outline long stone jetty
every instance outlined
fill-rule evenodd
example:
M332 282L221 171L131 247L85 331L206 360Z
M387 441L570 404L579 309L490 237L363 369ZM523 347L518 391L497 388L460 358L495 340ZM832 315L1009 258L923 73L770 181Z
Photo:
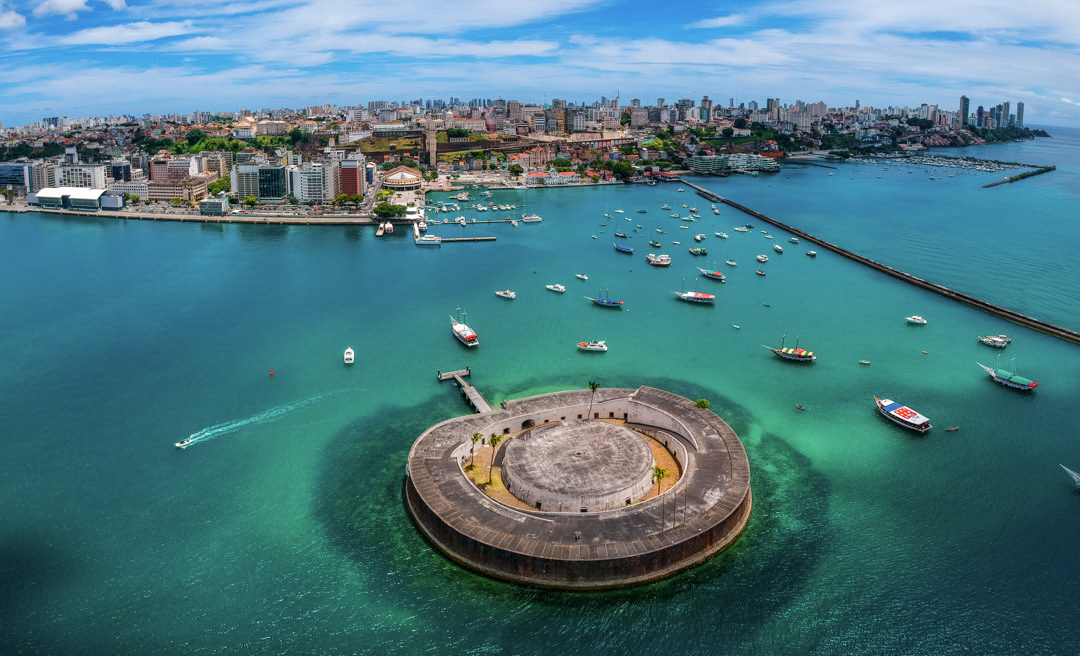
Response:
M987 313L1080 345L1080 332L1064 328L987 302L969 295L926 280L849 251L837 245L804 232L719 195L681 178L682 183L695 189L699 195L713 202L721 202L816 245L876 270L924 289L941 295Z

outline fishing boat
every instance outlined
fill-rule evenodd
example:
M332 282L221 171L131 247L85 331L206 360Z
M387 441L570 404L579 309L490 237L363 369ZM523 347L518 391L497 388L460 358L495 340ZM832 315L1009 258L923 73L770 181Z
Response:
M565 286L558 284L548 284L550 285L545 285L546 289L559 293L564 293L566 290Z
M631 254L633 253L633 248L625 245L616 243L614 247L616 251L624 253Z
M982 343L997 348L1005 348L1011 341L1012 339L1003 334L1002 335L992 336L994 335L980 336L976 339Z
M354 364L354 359L355 353L353 347L348 347L344 352L344 364Z
M649 245L653 247L658 248L661 246L660 242L653 240L649 240Z
M768 256L764 254L760 254L756 256L757 261L764 263L768 262L769 260Z
M586 297L586 298L595 304L604 307L620 308L624 303L623 301L611 298L600 296L598 292L598 298Z
M758 270L754 272L760 276L764 276L767 274L762 270Z
M662 254L660 255L649 253L646 257L650 265L655 266L669 266L671 263L671 259L669 255Z
M1013 364L1013 371L1010 372L1001 367L993 368L977 363L986 372L996 381L1008 387L1028 391L1033 390L1039 384L1032 380L1019 376L1015 372L1015 358Z
M774 244L773 249L777 252L782 254L783 252L783 247L778 244Z
M182 441L175 443L176 448L185 449L196 440L192 439L194 438L189 438Z
M691 255L698 256L703 256L707 255L706 249L702 248L690 248L689 251Z
M817 252L813 250L806 251L806 255L810 257L816 257L817 253Z
M465 314L459 310L460 321L451 316L450 319L454 336L464 345L470 347L478 346L478 337L472 329L464 323L465 318Z
M904 427L923 433L932 428L928 418L908 407L888 399L883 399L875 397L875 401L878 408L882 415L894 422Z
M1059 464L1060 467L1066 471L1076 484L1080 488L1080 474L1068 468L1063 465Z
M672 291L671 293L688 303L711 303L717 299L713 294L706 294L702 292L682 292Z
M721 282L726 282L726 277L722 272L718 270L711 270L703 268L698 267L698 269L701 273L704 276L711 279L717 280Z
M620 232L615 232L614 235L615 237L624 238L628 238L628 234Z
M737 266L737 261L728 259L724 263L730 266Z
M716 232L715 235L716 237L724 239L729 239L729 237L726 232Z
M425 234L414 240L414 244L418 246L441 246L442 238L438 236L429 234Z
M948 432L951 432L959 430L959 426L951 426L944 429Z
M586 351L593 351L606 352L608 349L604 340L593 340L595 341L583 342L579 342L577 345L579 349Z
M927 325L927 320L921 316L917 315L913 315L905 318L908 323L916 325Z
M534 215L522 214L521 221L525 223L541 222L542 218L538 215L532 214Z
M516 292L509 290L500 290L495 292L496 295L507 299L511 299L511 300L516 298Z
M812 362L816 360L816 356L811 352L801 348L798 345L798 339L795 347L785 347L784 342L786 335L782 339L782 346L778 348L763 346L778 356L784 359L799 362Z
M585 274L575 274L578 279L584 280L588 281L588 276Z

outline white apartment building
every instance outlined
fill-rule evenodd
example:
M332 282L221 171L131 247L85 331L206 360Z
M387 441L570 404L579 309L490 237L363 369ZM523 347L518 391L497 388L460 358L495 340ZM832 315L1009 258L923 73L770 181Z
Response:
M149 199L148 182L114 182L109 184L109 191L121 193L126 193L130 195L138 195L141 200Z
M107 189L105 165L61 165L57 171L57 186L62 187L71 187L101 189Z
M240 164L233 167L230 173L231 181L231 190L236 197L241 200L248 196L259 197L259 164Z
M299 166L292 166L288 167L290 182L289 187L293 196L300 202L306 202L313 201L323 203L332 201L340 192L340 161L326 161L324 162L306 162Z

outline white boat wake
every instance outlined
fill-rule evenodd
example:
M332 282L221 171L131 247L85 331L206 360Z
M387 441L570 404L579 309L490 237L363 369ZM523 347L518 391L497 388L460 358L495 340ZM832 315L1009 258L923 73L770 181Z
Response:
M300 410L325 402L338 392L328 392L307 399L303 399L267 410L245 419L235 420L214 425L200 430L192 434L186 440L176 443L177 447L184 448L216 438L231 434L246 426L268 423Z

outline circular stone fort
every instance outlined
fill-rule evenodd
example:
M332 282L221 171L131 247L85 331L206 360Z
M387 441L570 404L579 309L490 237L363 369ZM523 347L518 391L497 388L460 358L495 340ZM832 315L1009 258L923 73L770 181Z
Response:
M651 387L563 391L504 402L502 409L447 420L428 429L416 440L409 454L405 492L408 509L419 529L433 545L457 563L492 577L529 585L568 589L600 589L633 585L666 577L706 560L732 544L746 526L752 507L749 463L743 446L729 426L713 413L682 397ZM491 496L467 475L466 466L475 459L473 436L479 433L486 445L491 435L502 436L491 467L499 472L506 492ZM667 471L673 483L661 493L657 470Z

